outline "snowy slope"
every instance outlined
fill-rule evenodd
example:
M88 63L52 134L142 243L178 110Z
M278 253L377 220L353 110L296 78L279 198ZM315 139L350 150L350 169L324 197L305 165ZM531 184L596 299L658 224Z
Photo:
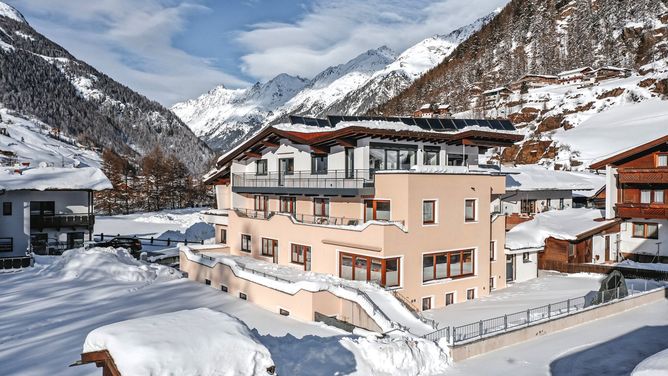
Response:
M172 109L193 131L215 149L224 150L231 148L265 123L277 123L285 120L288 115L295 114L311 116L321 116L329 114L361 114L395 96L428 70L440 63L463 41L491 20L499 12L496 11L446 35L437 35L426 39L409 48L398 56L387 47L370 50L343 64L327 68L310 80L282 74L264 84L257 83L251 88L232 90L220 86L197 98L174 105Z

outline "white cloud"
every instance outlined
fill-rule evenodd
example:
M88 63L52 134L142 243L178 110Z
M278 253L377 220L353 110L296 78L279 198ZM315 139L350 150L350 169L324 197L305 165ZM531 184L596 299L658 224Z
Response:
M242 68L245 73L258 79L267 80L280 73L286 73L310 77L329 66L342 63L369 49L385 45L399 52L431 35L444 34L487 14L497 7L505 5L509 0L417 0L413 1L393 0L318 0L301 18L291 23L266 23L253 25L250 30L240 33L237 37L239 43L247 48L248 53L242 56Z
M166 2L154 0L18 0L11 2L19 8L37 16L28 20L37 30L74 53L78 58L87 62L112 77L149 97L167 105L196 96L220 83L232 86L245 86L247 82L220 71L207 59L190 55L172 45L172 38L186 27L186 18L194 12L208 11L206 7L194 2Z

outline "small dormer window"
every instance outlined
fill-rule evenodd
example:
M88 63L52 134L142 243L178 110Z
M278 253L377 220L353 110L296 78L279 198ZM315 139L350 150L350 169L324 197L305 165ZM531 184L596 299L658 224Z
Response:
M259 175L267 175L268 171L267 164L267 160L262 159L256 161L256 174Z
M662 153L657 155L657 167L668 167L668 153Z

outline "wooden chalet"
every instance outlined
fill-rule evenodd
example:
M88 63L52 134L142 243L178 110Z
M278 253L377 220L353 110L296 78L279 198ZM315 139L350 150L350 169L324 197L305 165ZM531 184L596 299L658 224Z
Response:
M532 88L542 87L550 85L557 84L559 81L558 77L554 75L528 74L526 74L511 84L510 87L513 91L520 91L523 87Z

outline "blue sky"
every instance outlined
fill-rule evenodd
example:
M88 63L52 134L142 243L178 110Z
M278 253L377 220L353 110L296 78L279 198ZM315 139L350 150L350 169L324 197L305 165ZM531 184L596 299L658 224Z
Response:
M329 66L343 63L369 49L386 45L398 52L434 34L444 34L468 23L505 4L507 0L203 0L3 0L17 8L38 31L68 49L71 53L112 77L145 95L166 105L197 96L220 84L233 88L244 87L258 81L266 81L281 72L309 78Z

